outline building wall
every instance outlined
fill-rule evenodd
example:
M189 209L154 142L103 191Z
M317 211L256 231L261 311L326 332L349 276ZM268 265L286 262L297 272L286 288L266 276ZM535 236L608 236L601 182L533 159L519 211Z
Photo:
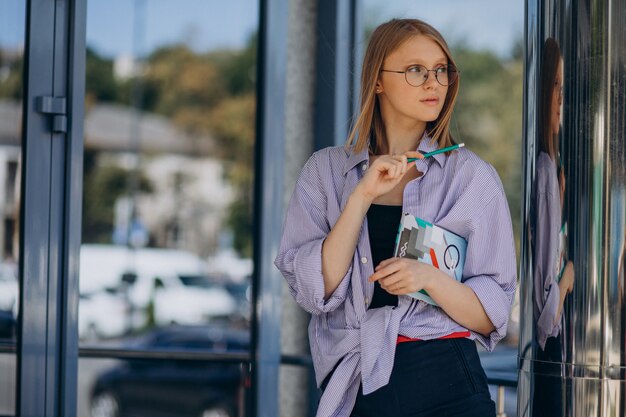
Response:
M317 13L316 2L304 0L290 0L289 5L287 83L284 194L284 206L285 208L293 190L298 174L313 150L314 136L314 103L316 36L316 21ZM294 301L289 292L285 283L283 283L282 302L281 346L282 354L309 355L307 331L309 316ZM309 378L308 371L303 367L282 366L280 373L280 417L305 416L308 405L308 386Z

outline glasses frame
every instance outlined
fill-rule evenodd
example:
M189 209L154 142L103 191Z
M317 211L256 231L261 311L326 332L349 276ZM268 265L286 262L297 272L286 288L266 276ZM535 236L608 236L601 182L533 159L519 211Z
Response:
M393 73L404 74L405 80L410 86L415 87L419 87L425 84L428 80L431 72L435 72L435 78L438 84L448 87L454 84L458 80L458 76L460 73L457 68L453 65L448 64L438 67L431 69L419 64L409 66L405 71L393 70L381 69L380 72L388 72ZM407 74L412 68L420 67L426 69L426 75L423 82L417 85L411 84L408 80ZM447 84L443 84L438 78L438 74L437 71L442 68L446 68L449 73L451 68L453 68L453 72L457 74L453 81Z

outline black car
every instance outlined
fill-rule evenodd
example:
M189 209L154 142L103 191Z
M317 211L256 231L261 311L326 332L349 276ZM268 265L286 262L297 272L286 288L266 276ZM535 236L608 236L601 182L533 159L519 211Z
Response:
M16 325L16 320L14 316L12 311L0 310L0 339L13 339L15 335Z
M130 359L104 372L97 377L91 392L91 417L169 416L212 417L236 417L243 399L246 374L241 364L197 360L149 359ZM249 332L224 328L201 326L172 326L153 331L133 343L131 348L154 351L164 351L241 352L246 353L249 348Z

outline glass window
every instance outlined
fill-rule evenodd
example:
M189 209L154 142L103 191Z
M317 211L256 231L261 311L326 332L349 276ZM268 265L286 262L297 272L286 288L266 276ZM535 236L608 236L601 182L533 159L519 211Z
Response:
M19 290L18 266L19 252L19 221L22 130L23 73L25 28L25 2L16 0L0 1L0 211L1 215L0 224L0 415L14 415L16 398L16 358L15 354Z
M83 216L80 267L79 339L82 347L108 347L179 352L185 350L230 353L248 350L251 312L252 236L252 199L254 163L256 55L259 5L253 0L219 3L191 0L178 2L113 0L88 2ZM175 409L189 405L189 389L212 363L190 367L188 362L180 363L128 361L113 365L107 360L82 359L79 364L79 387L93 387L79 394L78 415L88 415L95 400L100 401L98 383L117 371L135 382L147 375L160 375L136 386L135 394L120 392L112 393L121 408L152 406L165 399L172 402L161 410L177 404L172 415L184 415ZM207 388L204 407L220 407L219 396ZM206 415L235 416L240 404L229 399L223 407L228 413ZM239 387L240 372L233 376L233 387ZM210 374L204 373L204 383L211 385ZM171 386L182 388L174 396ZM189 415L201 415L194 407ZM147 407L142 415L153 415Z

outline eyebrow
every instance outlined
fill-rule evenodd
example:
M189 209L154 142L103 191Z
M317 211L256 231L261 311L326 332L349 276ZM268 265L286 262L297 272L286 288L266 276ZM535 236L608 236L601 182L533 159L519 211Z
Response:
M405 65L412 65L416 64L425 65L424 61L420 59L414 58L412 58L405 61L404 62ZM444 56L434 60L434 65L436 65L442 63L448 64L448 58Z

